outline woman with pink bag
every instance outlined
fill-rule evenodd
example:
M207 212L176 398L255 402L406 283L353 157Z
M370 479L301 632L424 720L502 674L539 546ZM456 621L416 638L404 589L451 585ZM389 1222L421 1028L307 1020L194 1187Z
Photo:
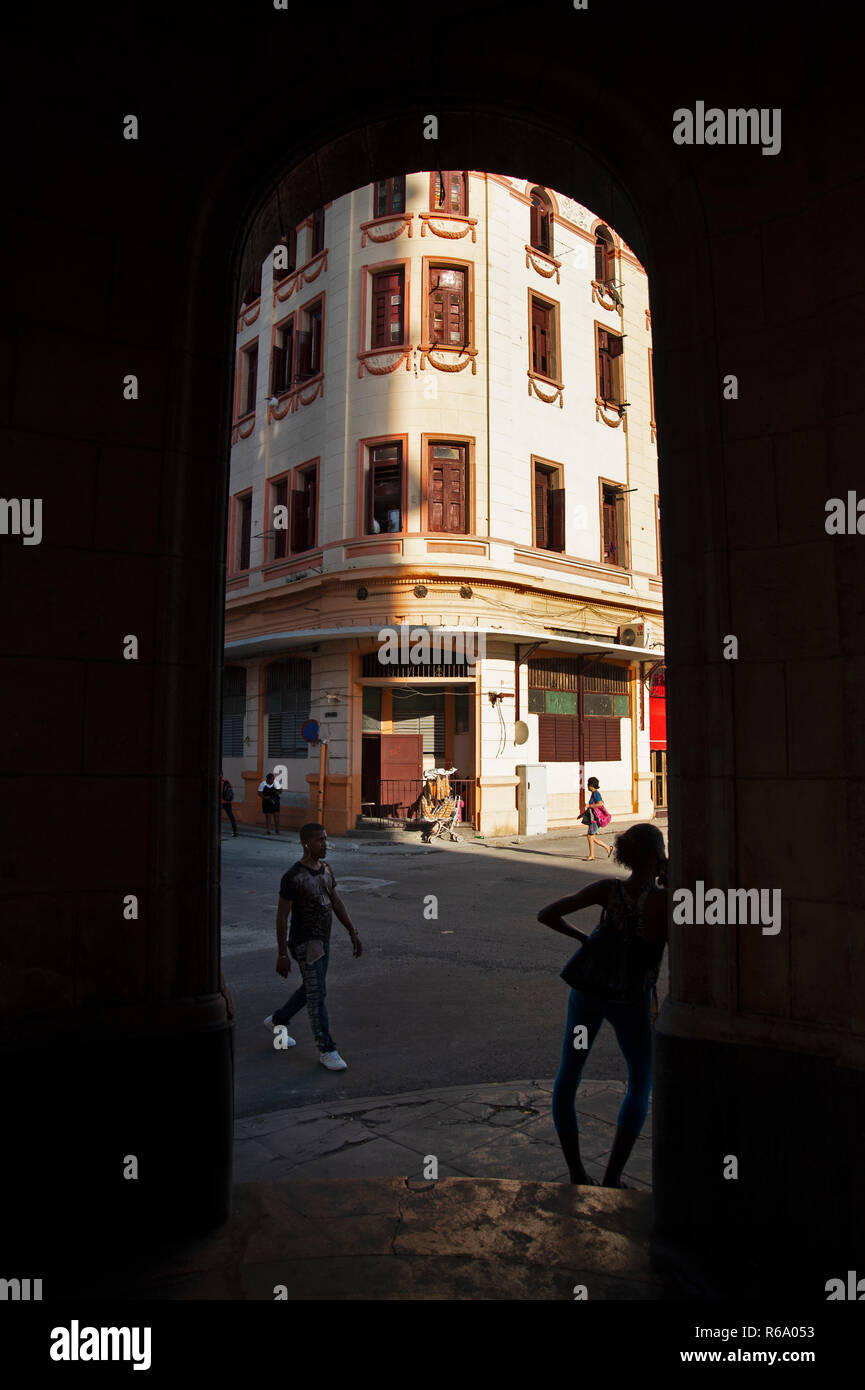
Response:
M610 824L611 816L604 805L599 786L599 781L595 776L588 779L587 785L591 792L589 803L581 819L587 827L587 839L589 852L586 858L586 863L595 860L594 848L596 839L600 847L606 850L609 859L613 853L613 849L604 844L599 838L601 830Z

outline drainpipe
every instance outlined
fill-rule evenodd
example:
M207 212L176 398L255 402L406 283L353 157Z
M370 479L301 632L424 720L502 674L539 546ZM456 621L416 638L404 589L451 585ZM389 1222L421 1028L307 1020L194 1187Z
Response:
M484 173L484 216L486 301L485 306L486 410L486 444L487 462L486 469L487 501L486 505L487 517L487 535L491 538L491 453L490 430L490 321L489 286L490 281L489 270L489 219L488 176Z

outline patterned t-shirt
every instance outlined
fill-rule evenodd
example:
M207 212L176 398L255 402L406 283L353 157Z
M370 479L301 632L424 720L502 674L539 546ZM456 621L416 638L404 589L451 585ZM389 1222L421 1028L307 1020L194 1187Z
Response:
M320 941L327 945L330 939L333 911L330 894L334 891L335 881L332 871L327 863L322 861L317 869L312 869L299 861L283 875L280 885L280 896L290 901L292 905L288 942L290 949L310 941Z

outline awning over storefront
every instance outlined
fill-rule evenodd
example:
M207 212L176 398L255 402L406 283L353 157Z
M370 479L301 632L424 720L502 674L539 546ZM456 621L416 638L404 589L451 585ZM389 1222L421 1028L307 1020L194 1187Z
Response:
M563 631L551 629L514 631L496 627L472 627L436 629L429 624L413 624L409 626L435 631L483 634L487 642L502 641L528 646L538 642L538 651L567 648L577 654L582 653L628 659L657 661L663 659L663 651L660 647L646 648L623 645L611 639L601 640L573 636ZM232 660L265 656L291 648L353 638L362 639L377 637L383 625L296 630L268 634L227 642L225 646L226 657Z

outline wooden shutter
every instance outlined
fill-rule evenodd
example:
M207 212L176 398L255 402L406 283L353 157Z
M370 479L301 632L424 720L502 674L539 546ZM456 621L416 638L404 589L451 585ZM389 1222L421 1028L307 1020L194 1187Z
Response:
M541 235L540 220L541 207L539 203L533 198L530 209L530 244L534 247L540 249L540 239Z
M539 759L543 762L579 762L579 721L576 717L569 715L538 714L539 734Z
M247 372L246 395L244 414L254 412L256 403L258 351L257 346L247 352Z
M465 269L430 267L429 304L429 343L446 346L467 346L466 323Z
M291 496L291 553L298 553L307 549L308 521L308 497L305 489L293 489Z
M428 477L429 515L430 530L464 534L467 530L466 506L467 490L467 472L466 449L464 445L431 444Z
M404 278L402 269L377 274L373 278L372 295L371 348L384 348L392 345L401 345L404 337L403 323L404 301L403 286Z
M564 489L550 489L548 496L549 508L549 534L548 547L551 551L564 552L565 548L565 494Z
M619 718L585 718L583 722L584 760L588 762L601 761L617 762L621 760L621 722Z
M595 247L595 279L600 282L605 283L609 280L609 270L608 245L604 238L600 235L596 238Z
M547 377L551 376L550 365L550 312L548 307L533 299L532 304L531 326L532 336L532 363L534 371Z
M548 509L549 475L546 470L536 465L534 473L535 503L535 534L534 543L537 548L548 549Z
M322 344L321 335L322 315L321 306L319 302L309 314L310 348L310 375L319 375L322 369Z
M623 352L623 338L599 329L598 338L599 384L601 399L620 404L620 368L615 365Z
M295 379L299 381L305 380L314 374L312 367L312 333L308 330L299 330L296 335L295 353L296 361L296 372Z
M271 395L278 395L284 388L283 384L285 369L285 349L274 342L271 363Z
M324 209L320 208L313 214L310 253L311 258L320 253L324 248Z
M620 564L617 507L614 489L603 487L603 558L605 563Z
M237 569L246 570L250 565L251 525L252 499L250 495L238 499L238 558Z

